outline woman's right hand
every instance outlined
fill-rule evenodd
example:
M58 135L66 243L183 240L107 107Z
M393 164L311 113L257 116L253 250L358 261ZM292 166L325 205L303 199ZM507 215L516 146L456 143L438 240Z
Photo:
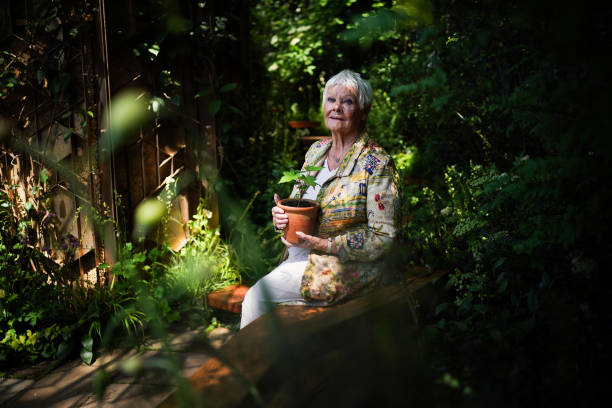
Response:
M273 223L276 229L281 230L285 229L288 224L288 217L285 213L284 210L277 206L273 206L271 211L272 213ZM274 194L274 200L277 205L280 200L279 196L276 194Z

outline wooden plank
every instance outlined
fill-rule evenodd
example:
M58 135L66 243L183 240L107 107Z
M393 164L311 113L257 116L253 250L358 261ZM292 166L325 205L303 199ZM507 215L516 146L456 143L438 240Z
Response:
M235 284L237 285L231 285L227 287L211 293L207 296L207 303L210 307L235 313L240 314L242 310L242 302L249 288L248 286Z

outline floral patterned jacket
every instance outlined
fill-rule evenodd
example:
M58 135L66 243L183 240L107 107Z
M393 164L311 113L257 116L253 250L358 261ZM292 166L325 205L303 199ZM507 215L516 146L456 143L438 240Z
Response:
M382 268L381 256L390 246L395 236L400 208L397 177L392 158L379 145L372 141L366 133L362 133L347 153L335 175L323 184L317 198L321 208L316 235L322 237L332 237L340 253L336 256L313 251L310 255L302 280L301 293L304 299L320 305L327 305L335 303L367 287L372 287L381 276ZM307 166L322 166L332 143L331 139L312 144L306 155L303 169ZM297 185L293 187L292 197L298 197L300 193Z

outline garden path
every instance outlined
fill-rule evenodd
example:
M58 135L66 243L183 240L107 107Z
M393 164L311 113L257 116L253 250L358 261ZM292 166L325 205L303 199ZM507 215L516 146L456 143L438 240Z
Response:
M219 327L213 330L204 338L205 326L193 329L181 328L173 330L168 336L168 347L169 353L165 354L160 341L149 341L140 350L130 349L119 349L99 357L90 367L78 360L67 362L37 380L13 378L0 379L0 407L29 407L51 407L55 408L72 407L154 407L170 395L176 388L176 378L172 377L164 367L175 363L182 379L193 374L210 356L210 346L218 348L232 336L233 332L227 328ZM101 368L105 368L107 386L104 392L102 402L99 404L94 391L94 379ZM135 374L139 365L143 369Z

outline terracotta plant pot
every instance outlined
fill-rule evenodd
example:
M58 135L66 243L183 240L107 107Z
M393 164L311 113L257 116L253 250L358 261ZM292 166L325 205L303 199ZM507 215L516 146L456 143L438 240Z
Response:
M295 244L299 243L299 239L296 235L297 230L306 234L311 235L314 230L319 213L320 207L316 201L305 199L284 198L277 204L288 216L288 224L285 230L285 239L291 243ZM298 207L298 201L301 205Z
M320 125L320 122L312 121L289 121L289 126L295 129L304 128L311 128L316 127Z

